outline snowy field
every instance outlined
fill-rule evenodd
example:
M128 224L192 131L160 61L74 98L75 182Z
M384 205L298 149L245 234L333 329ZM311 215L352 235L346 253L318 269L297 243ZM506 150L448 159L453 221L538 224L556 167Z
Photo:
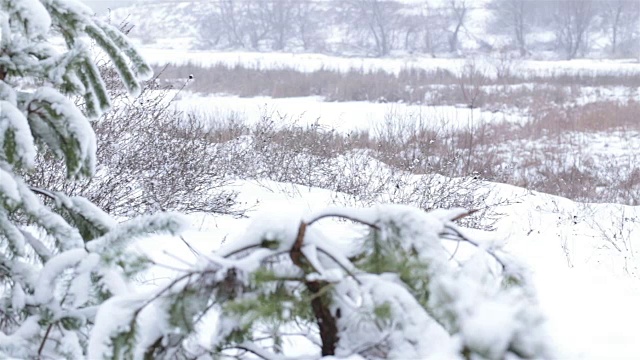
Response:
M515 203L499 209L504 215L496 226L498 230L489 235L496 243L505 243L505 249L529 267L538 290L540 303L548 318L549 329L560 351L560 359L637 359L640 354L640 334L636 331L640 316L636 308L640 298L639 265L638 255L640 227L636 220L638 208L615 205L594 205L575 203L565 199L498 184L487 184L498 187L493 196L515 200ZM311 212L319 210L330 204L335 197L327 190L263 181L236 182L234 188L240 191L242 201L255 205L253 211L279 211L295 209ZM209 215L191 215L194 230L184 235L186 240L203 253L219 248L222 241L231 243L251 220ZM177 239L163 238L150 238L137 245L160 263L175 264L178 259L193 261L193 253ZM167 271L159 269L147 279L154 285L162 284ZM337 232L344 231L345 223L333 223L330 229Z
M257 97L247 98L232 96L202 96L189 94L174 103L177 109L189 112L210 114L216 117L237 116L249 125L257 124L263 116L273 117L278 122L294 122L300 126L318 125L327 130L334 130L345 133L369 130L379 128L392 119L403 119L408 125L421 123L434 130L443 129L470 129L489 123L504 122L522 123L524 119L519 116L454 106L427 106L390 103L350 102L326 102L320 97L282 98Z

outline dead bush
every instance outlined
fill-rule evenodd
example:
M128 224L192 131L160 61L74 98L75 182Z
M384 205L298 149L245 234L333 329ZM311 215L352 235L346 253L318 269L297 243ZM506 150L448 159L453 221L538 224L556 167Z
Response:
M170 108L171 99L170 91L159 89L157 81L153 80L146 84L140 96L132 100L116 85L110 87L113 109L93 123L97 141L97 162L96 175L89 180L65 181L61 164L49 154L44 154L38 158L37 172L28 175L27 179L30 184L72 195L81 195L111 214L118 216L130 216L162 210L175 210L185 212L207 212L240 215L244 212L236 202L236 193L228 188L229 183L223 164L217 161L220 155L218 147L212 147L210 139L212 131L205 128L201 123ZM103 72L109 86L113 70L108 65L104 65Z

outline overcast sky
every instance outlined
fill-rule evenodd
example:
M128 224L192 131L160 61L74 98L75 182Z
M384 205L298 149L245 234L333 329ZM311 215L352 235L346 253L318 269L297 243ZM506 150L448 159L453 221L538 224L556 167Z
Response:
M102 13L106 11L110 8L112 9L117 7L126 6L136 1L134 0L114 0L116 1L110 0L82 0L98 13Z

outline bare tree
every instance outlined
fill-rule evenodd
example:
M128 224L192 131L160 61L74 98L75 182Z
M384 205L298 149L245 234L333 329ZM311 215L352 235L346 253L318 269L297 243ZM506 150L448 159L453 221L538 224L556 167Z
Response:
M619 44L629 43L633 41L639 25L640 13L640 2L636 0L603 0L598 3L600 12L602 15L602 23L604 30L608 37L610 44L610 51L612 55L617 55L620 51Z
M545 5L533 0L494 0L489 7L492 12L494 17L491 25L494 32L506 34L510 35L513 42L522 56L526 55L528 52L526 37L531 28L533 20L532 15L535 7Z
M292 21L295 11L294 5L301 2L294 0L266 0L261 1L255 1L255 6L259 8L258 14L264 17L265 26L262 27L267 31L266 37L271 40L271 49L276 51L285 49L290 39L294 37L295 31Z
M585 54L588 50L588 39L595 13L594 0L561 0L553 3L555 10L553 20L553 27L559 49L564 51L567 59L575 58L580 53Z
M434 56L437 51L446 51L448 47L448 33L446 30L447 20L443 15L442 9L432 4L432 0L425 0L405 5L407 12L402 14L401 21L403 48L408 51L417 51L429 53Z
M244 28L247 26L244 24L245 18L239 0L218 0L214 9L210 13L203 15L202 22L200 26L200 41L204 47L214 47L229 48L246 47L245 41Z
M467 0L448 0L448 16L450 24L449 27L450 34L449 37L449 52L455 52L458 50L459 42L459 35L462 29L463 30L468 17L469 8Z
M324 45L324 38L320 30L326 15L326 13L315 1L293 1L293 13L291 21L294 29L295 37L300 43L304 50L310 50L316 48L322 48Z
M372 42L374 51L377 56L386 56L394 48L399 30L401 3L391 0L350 0L345 2L347 15L347 24L353 27L356 33L363 34L367 42Z
M248 37L250 47L255 50L260 50L261 43L268 38L272 30L273 22L271 18L270 5L278 0L272 1L242 1L243 13L245 19L244 26L245 24L244 31Z

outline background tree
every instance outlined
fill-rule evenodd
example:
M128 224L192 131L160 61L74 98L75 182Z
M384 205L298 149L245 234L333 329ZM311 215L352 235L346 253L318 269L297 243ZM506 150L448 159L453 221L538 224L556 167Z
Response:
M257 2L258 6L262 7L267 16L266 18L269 22L270 35L271 41L271 49L275 51L284 50L288 43L295 35L295 30L293 20L296 9L295 3L300 1L292 0L273 0L271 1L263 1Z
M401 20L400 11L402 8L402 4L396 1L388 0L351 0L343 3L346 16L346 25L353 30L352 34L359 35L364 44L370 44L371 49L376 56L387 56L395 46Z
M302 46L305 51L312 50L320 50L324 48L325 36L322 31L322 26L327 24L326 18L328 17L327 10L323 9L316 1L292 1L293 12L291 21L295 33L295 37Z
M565 1L556 1L552 3L553 7L553 21L552 25L556 38L558 49L563 51L567 59L575 58L579 53L586 54L589 49L589 37L595 15L595 5L593 0L567 0Z
M459 39L460 33L463 29L468 18L469 5L466 0L449 0L447 4L447 16L449 24L448 26L449 32L449 50L452 54L457 51L459 47Z
M247 41L245 31L246 27L246 23L241 1L235 0L221 0L214 3L215 7L204 16L201 25L200 23L199 39L203 47L224 48L243 48L247 46Z
M0 55L0 149L0 264L2 296L0 302L1 322L0 358L85 358L88 339L97 307L110 296L128 291L128 278L144 268L146 261L124 251L132 239L154 231L179 232L185 224L179 217L164 214L139 218L120 224L84 198L73 197L28 185L22 175L33 170L36 153L45 150L64 161L68 178L75 179L92 175L95 168L96 138L87 117L96 118L109 108L110 102L100 73L93 62L86 35L112 60L127 92L138 95L141 88L138 80L150 78L152 72L122 33L108 24L92 17L91 10L75 2L64 1L2 0L0 4ZM50 44L51 29L64 39L67 50L60 53ZM69 96L82 96L84 114L70 101Z
M428 53L434 56L437 53L449 50L448 36L449 36L447 29L448 21L447 16L443 16L444 10L439 4L430 0L405 4L402 14L401 27L404 32L404 50Z
M493 18L491 24L494 33L500 33L509 35L515 47L519 52L522 57L528 53L526 37L531 29L535 7L539 6L544 7L544 3L528 0L494 0L489 7L493 14Z
M615 56L621 53L620 45L625 44L632 49L639 46L633 42L638 39L640 16L640 2L631 0L608 0L597 2L598 9L602 19L602 26L609 40L610 46L610 53Z

